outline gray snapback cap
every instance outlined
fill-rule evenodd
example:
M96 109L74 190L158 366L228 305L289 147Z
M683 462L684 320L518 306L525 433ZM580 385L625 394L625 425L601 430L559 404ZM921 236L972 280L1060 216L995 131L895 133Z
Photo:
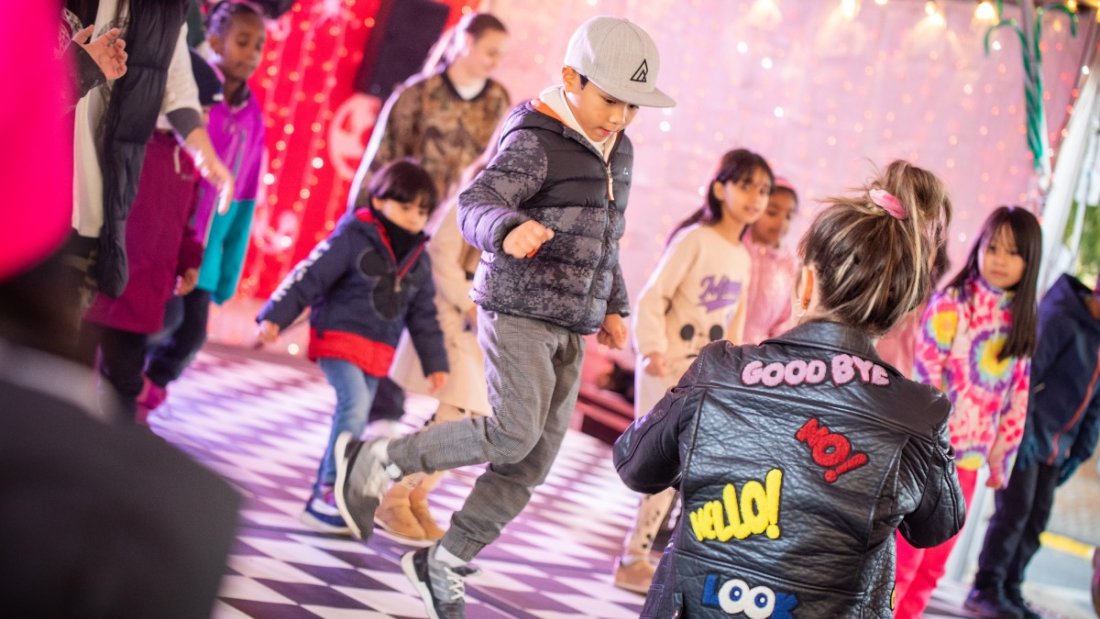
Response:
M655 86L660 66L658 50L651 37L639 26L625 19L597 15L580 25L569 40L564 63L586 77L598 87L613 97L631 104L650 107L675 107L675 101Z

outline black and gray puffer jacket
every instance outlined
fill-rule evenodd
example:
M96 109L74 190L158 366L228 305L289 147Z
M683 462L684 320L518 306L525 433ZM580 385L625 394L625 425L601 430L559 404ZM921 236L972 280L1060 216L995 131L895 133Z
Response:
M620 475L631 489L650 494L673 485L681 489L682 515L650 588L642 617L747 617L755 619L890 617L895 570L895 529L918 548L944 543L964 525L965 509L946 426L951 404L943 394L905 378L878 358L869 339L858 330L836 323L814 321L758 346L735 346L725 341L708 345L682 379L647 416L636 421L615 443L614 461Z
M542 320L584 335L598 331L606 314L628 315L629 303L618 258L618 243L625 229L624 213L629 195L633 154L631 141L621 132L607 162L585 137L529 103L518 106L505 121L498 154L459 197L458 221L464 238L483 253L475 275L471 297L479 306L492 311ZM503 239L515 227L533 218L556 233L532 258L516 259L503 252Z

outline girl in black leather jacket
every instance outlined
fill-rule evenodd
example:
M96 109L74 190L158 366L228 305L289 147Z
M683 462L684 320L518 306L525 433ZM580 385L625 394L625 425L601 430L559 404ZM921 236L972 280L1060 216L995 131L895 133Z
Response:
M950 216L950 202L943 184L930 172L896 160L874 181L851 196L830 199L800 243L799 251L805 265L798 294L802 315L799 325L784 335L753 347L717 342L706 347L680 381L647 416L635 422L615 444L615 465L627 486L649 494L676 485L681 493L683 515L660 563L642 617L891 617L896 529L915 546L935 546L961 529L965 513L946 428L951 403L935 389L910 381L878 357L871 342L928 297L933 285L929 270Z

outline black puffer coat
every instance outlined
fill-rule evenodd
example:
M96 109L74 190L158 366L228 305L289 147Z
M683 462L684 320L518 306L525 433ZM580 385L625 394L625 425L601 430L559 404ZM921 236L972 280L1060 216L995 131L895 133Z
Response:
M879 359L869 339L856 329L829 322L809 322L759 346L736 346L722 341L707 346L681 380L647 416L635 422L616 442L614 457L619 474L630 488L650 494L674 484L680 488L683 514L650 589L642 617L720 617L776 618L889 617L895 571L895 529L920 548L945 542L963 526L965 509L947 433L948 401L940 392L906 379Z

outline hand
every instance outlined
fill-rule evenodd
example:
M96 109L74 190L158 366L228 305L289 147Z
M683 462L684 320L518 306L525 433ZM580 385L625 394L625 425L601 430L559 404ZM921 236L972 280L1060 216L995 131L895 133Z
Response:
M622 317L618 314L607 314L597 336L597 341L601 344L608 346L615 349L622 349L625 345L627 341L627 331L625 323Z
M533 257L542 245L554 237L553 230L534 220L530 220L512 229L506 236L503 242L503 249L506 254L515 258L520 259Z
M92 24L77 32L73 37L73 41L82 47L103 73L107 80L115 80L121 78L127 71L126 65L128 54L124 51L125 41L119 37L121 33L120 28L112 28L89 42L89 40L94 33L95 26Z
M658 352L654 352L645 356L643 362L643 366L646 374L660 378L665 377L669 371L667 361L663 353Z
M985 485L990 488L997 490L1004 488L1005 482L1003 471L991 468L990 473Z
M223 215L227 213L234 193L234 184L232 176L228 169L216 153L210 140L209 135L204 127L197 127L185 139L185 145L194 163L202 178L218 188L217 213Z
M1061 486L1072 477L1080 465L1082 461L1070 455L1059 468L1058 476L1056 484L1057 486Z
M198 279L198 269L194 268L191 268L186 270L182 276L178 277L175 289L175 295L182 296L189 294L196 286Z
M436 394L445 387L449 376L447 372L435 372L428 375L427 378L431 385L429 392L431 394Z
M263 344L270 344L275 342L280 334L280 330L279 326L272 322L264 319L259 325L256 336L259 342Z

